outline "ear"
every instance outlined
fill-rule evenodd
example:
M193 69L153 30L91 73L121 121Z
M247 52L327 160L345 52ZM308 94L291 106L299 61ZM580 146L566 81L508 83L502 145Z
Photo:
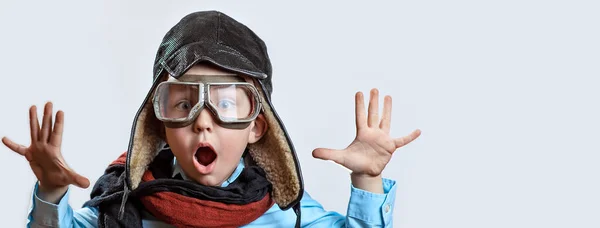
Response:
M265 134L268 128L268 125L266 120L263 114L261 112L253 122L251 126L250 132L248 140L248 143L254 143L260 140Z

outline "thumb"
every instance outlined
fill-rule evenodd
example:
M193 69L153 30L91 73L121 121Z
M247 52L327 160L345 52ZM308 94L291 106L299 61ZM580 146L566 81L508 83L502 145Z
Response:
M76 173L72 171L71 170L71 175L74 182L73 184L81 188L88 188L90 184L90 182L87 178Z
M343 164L343 154L341 150L337 150L324 148L318 148L314 150L313 149L312 155L315 159L316 158L324 160L331 160L339 164Z

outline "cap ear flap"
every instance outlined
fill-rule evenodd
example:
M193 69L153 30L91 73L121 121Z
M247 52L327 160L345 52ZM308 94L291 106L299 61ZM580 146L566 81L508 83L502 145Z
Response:
M166 138L164 125L155 115L152 99L154 91L158 84L168 78L168 74L164 74L157 82L154 82L152 87L148 94L150 94L143 106L136 120L132 144L128 152L129 153L127 163L129 171L129 180L131 184L132 190L136 188L141 181L143 173L146 171L148 165L152 162L154 158L161 150L166 143Z
M272 183L273 187L272 196L280 208L289 208L289 206L300 198L303 190L300 181L301 176L296 168L296 163L290 144L287 140L286 134L282 128L278 120L273 112L269 102L264 99L265 95L262 87L258 87L261 101L263 105L263 114L268 127L263 137L255 143L248 145L248 151L258 165L266 172L268 180Z

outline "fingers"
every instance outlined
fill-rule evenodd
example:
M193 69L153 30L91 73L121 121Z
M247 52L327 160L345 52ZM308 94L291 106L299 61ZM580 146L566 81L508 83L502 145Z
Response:
M35 105L32 105L29 111L30 123L30 129L31 141L32 143L38 141L38 135L40 130L39 123L37 115L37 109Z
M88 188L90 184L90 180L85 177L78 174L73 171L71 171L71 175L74 183L73 184L81 188Z
M53 130L50 136L49 143L54 146L59 147L61 146L63 132L64 122L64 112L63 112L59 110L56 114L55 122Z
M366 126L366 118L365 111L364 98L362 92L357 92L355 96L355 110L356 122L356 126L357 130L361 128Z
M411 142L421 135L421 131L418 129L406 136L400 138L394 139L394 140L396 147L397 148L401 147Z
M25 156L26 155L27 147L24 146L16 143L6 137L3 137L2 140L3 144L10 149L15 152L23 156Z
M378 95L379 91L376 89L372 89L370 92L370 98L368 110L368 126L371 127L377 126L378 121L379 123L378 106Z
M384 100L384 104L383 113L379 127L387 134L389 134L390 130L391 121L392 101L392 100L391 96L385 96Z
M318 148L314 150L313 150L312 154L314 158L316 158L324 160L330 160L335 162L339 164L343 164L343 158L342 151L338 150L328 149L322 148Z
M51 102L47 102L44 109L44 114L43 118L42 125L39 137L39 141L44 142L48 142L49 137L52 127L52 104Z

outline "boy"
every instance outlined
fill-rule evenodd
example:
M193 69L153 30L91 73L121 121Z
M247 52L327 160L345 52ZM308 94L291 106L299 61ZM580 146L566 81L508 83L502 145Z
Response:
M396 149L405 145L421 135L419 129L402 138L394 139L389 136L391 109L391 97L385 96L381 123L378 114L378 90L371 91L367 117L361 92L356 94L356 117L357 137L345 150L317 149L313 151L313 157L334 161L351 170L351 196L346 216L326 211L303 190L301 171L292 143L270 100L272 91L270 62L264 42L247 27L221 12L207 11L188 14L165 35L157 53L154 68L154 81L134 120L128 151L109 165L92 189L91 200L75 212L68 204L68 185L73 184L86 189L90 181L68 168L60 152L64 114L59 110L52 127L52 103L46 104L41 129L37 119L35 105L30 110L31 146L27 148L3 137L3 143L12 150L26 157L39 182L35 186L33 200L28 226L37 227L252 227L264 226L277 227L305 226L328 227L391 227L395 188L395 181L380 178L381 173Z

